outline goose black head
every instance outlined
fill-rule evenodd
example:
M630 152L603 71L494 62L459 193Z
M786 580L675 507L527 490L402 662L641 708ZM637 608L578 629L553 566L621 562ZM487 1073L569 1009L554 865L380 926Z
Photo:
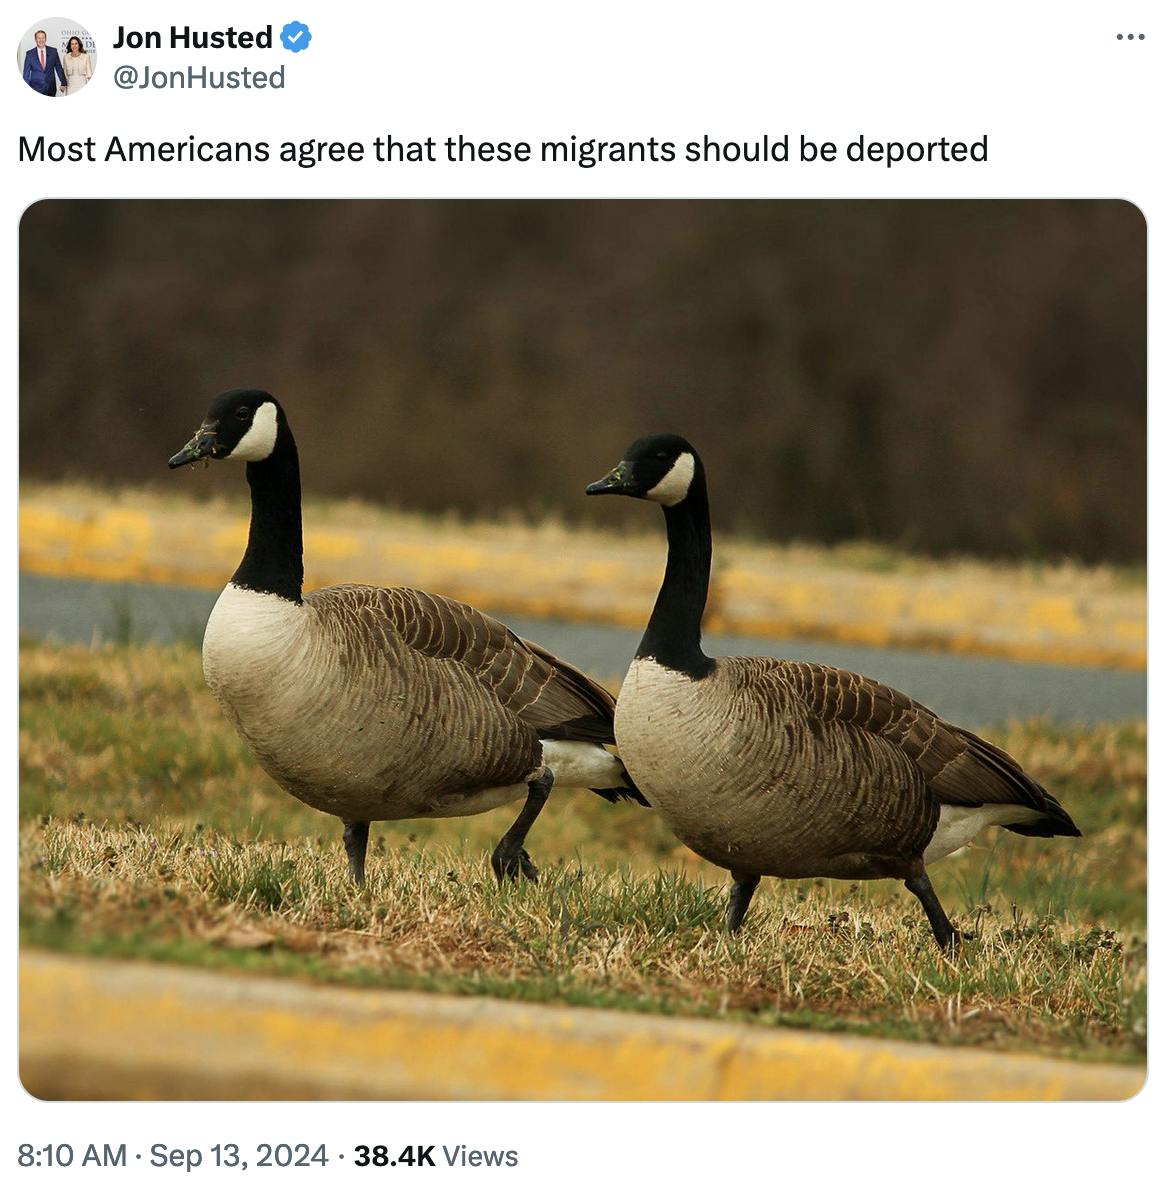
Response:
M278 402L269 393L256 389L236 389L223 392L213 401L202 424L188 443L167 462L171 469L206 458L217 459L231 459L252 462L264 460L274 451L281 428L287 424Z
M619 464L603 478L587 487L585 493L589 495L615 494L651 500L667 507L676 506L687 497L696 472L701 468L695 450L683 437L672 434L658 434L637 440L628 448Z

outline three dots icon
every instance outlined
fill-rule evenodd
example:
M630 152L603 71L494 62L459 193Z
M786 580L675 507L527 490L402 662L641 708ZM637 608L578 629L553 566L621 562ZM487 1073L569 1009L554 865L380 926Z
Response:
M1115 38L1120 41L1127 40L1139 40L1141 41L1145 40L1145 34L1142 33L1137 35L1130 33L1126 34L1118 33Z

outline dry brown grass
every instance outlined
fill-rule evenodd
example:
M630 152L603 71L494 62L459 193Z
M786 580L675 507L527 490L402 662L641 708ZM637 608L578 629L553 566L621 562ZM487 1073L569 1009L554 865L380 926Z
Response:
M1123 1058L1141 1053L1144 1039L1145 733L1139 725L1074 730L1037 723L1010 727L996 736L1064 800L1086 832L1083 841L1040 841L1002 834L933 869L935 883L955 922L974 935L956 965L939 957L916 901L894 883L764 882L739 939L724 936L725 876L681 848L652 813L580 795L551 802L528 843L543 871L542 884L496 888L485 854L515 813L507 809L468 819L375 826L368 888L354 892L346 879L337 823L287 798L250 759L202 684L197 652L188 648L66 649L27 646L22 652L22 768L21 907L25 941L68 950L145 956L338 980L853 1029L947 1042L970 1042Z
M830 546L793 540L779 542L742 534L722 533L717 538L720 566L800 573L831 570L937 579L972 586L1013 588L1028 583L1039 583L1050 592L1067 593L1081 599L1100 594L1126 594L1146 588L1146 571L1138 565L1087 564L1070 558L1053 560L991 561L968 555L930 556L871 541L844 541ZM577 549L594 549L606 556L620 557L634 551L657 561L663 550L660 530L655 524L616 530L568 521L553 511L534 516L517 511L485 519L455 513L427 514L350 499L334 499L308 494L303 503L305 527L320 534L386 532L395 540L412 541L420 537L458 537L505 545L510 552L544 558L549 553L562 554L567 537ZM194 515L203 523L222 527L230 519L245 520L251 511L246 489L224 485L195 501L187 490L164 484L142 487L105 485L99 482L50 482L22 481L21 502L81 513L117 506Z
M496 887L481 856L410 846L378 849L366 890L353 890L334 842L241 843L213 832L191 833L171 824L146 829L53 821L26 828L22 838L22 914L30 940L44 945L185 960L342 980L715 1016L731 1015L762 1023L845 1027L937 1041L1051 1049L1114 1057L1139 1053L1146 960L1141 937L1061 919L981 907L962 920L974 935L956 964L938 955L914 901L891 892L878 901L846 886L772 885L761 894L740 938L730 940L721 931L725 892L674 872L631 873L562 865L546 870L542 884Z

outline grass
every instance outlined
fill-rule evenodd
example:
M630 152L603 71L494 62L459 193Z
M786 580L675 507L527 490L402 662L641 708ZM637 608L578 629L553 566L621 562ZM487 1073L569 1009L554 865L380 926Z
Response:
M726 876L691 855L648 810L608 805L586 793L553 800L528 839L543 880L497 888L486 855L516 813L510 808L467 819L377 825L371 842L369 885L357 892L347 883L338 823L288 798L251 760L203 684L197 651L185 646L65 648L26 644L21 651L21 919L24 942L69 951L151 958L348 983L467 993L855 1031L946 1043L970 1043L1118 1060L1139 1058L1145 1039L1146 737L1142 724L1070 729L1040 722L997 728L992 734L1065 802L1085 832L1083 841L1042 841L1001 834L932 869L934 882L954 921L973 935L957 965L938 956L918 904L895 882L764 881L740 938L722 935Z
M932 560L874 544L781 545L720 534L705 621L709 631L951 651L1061 664L1143 669L1146 662L1146 593L1129 571L1064 562L988 563L958 558ZM502 520L465 522L378 509L367 504L308 502L305 507L307 588L347 581L414 585L515 614L642 627L659 587L664 550L659 526L646 519L624 532L580 526L567 535L562 522ZM217 590L236 563L247 537L246 492L232 486L205 503L191 501L190 487L172 488L155 500L148 491L105 493L85 486L26 486L21 490L21 568L29 573L86 580L140 582ZM135 629L126 611L115 611L113 640L132 641Z
M717 537L719 557L742 564L756 563L798 570L829 568L879 575L933 576L1009 586L1028 581L1082 595L1141 591L1146 588L1146 568L1138 564L1085 564L1069 558L1055 560L995 561L955 555L939 557L910 552L894 545L867 541L844 541L831 545L793 541L779 543L754 536L721 531ZM537 517L515 510L484 518L401 510L352 499L337 499L307 494L303 502L305 527L311 531L385 531L404 539L452 534L513 545L530 542L534 551L562 553L566 533L578 547L594 546L606 553L631 548L642 549L656 559L662 547L659 527L599 529L589 522L568 521L553 512ZM192 515L206 525L247 519L250 509L246 489L225 487L197 500L182 488L164 484L148 487L109 487L90 480L52 483L23 480L20 501L82 512L122 504L136 509Z

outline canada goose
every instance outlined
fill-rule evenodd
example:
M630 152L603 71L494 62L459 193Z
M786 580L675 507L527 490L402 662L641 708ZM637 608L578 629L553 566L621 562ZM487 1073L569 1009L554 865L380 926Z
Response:
M475 814L526 797L524 807L491 856L498 879L538 876L523 844L554 783L591 788L611 801L629 797L645 804L617 758L601 745L613 742L613 698L583 673L473 607L415 589L341 585L303 594L301 491L297 448L284 410L268 392L248 389L228 391L216 397L196 434L169 462L171 469L206 458L244 461L251 494L251 520L246 553L209 617L202 647L205 680L262 766L282 788L309 806L341 818L352 880L362 884L370 821Z
M677 435L657 435L637 440L610 474L586 488L589 495L614 494L648 499L662 505L668 534L667 568L650 620L619 694L616 715L617 747L631 776L675 834L697 854L730 871L734 881L726 924L731 933L739 929L761 875L853 879L899 878L921 902L941 950L953 950L960 940L930 884L924 867L970 842L985 827L997 825L1027 836L1080 835L1066 811L1006 753L885 685L834 667L754 657L708 658L702 651L700 633L711 563L711 537L705 469L693 446Z

